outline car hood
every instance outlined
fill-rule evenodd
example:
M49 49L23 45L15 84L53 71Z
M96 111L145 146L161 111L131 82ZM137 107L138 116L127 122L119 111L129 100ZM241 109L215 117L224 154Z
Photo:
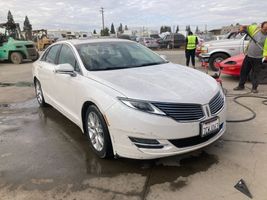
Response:
M223 61L224 63L230 61L234 61L238 62L239 61L243 61L245 56L244 54L238 54L240 55L233 56L229 58L228 58Z
M202 45L206 45L209 44L207 45L218 46L223 46L229 44L239 44L241 41L241 39L225 39L221 40L216 40L202 43L204 44Z
M143 67L118 70L100 71L92 71L87 73L88 77L97 81L119 92L128 98L145 100L150 101L170 102L189 103L197 103L204 104L208 103L213 96L219 91L219 87L216 81L211 77L202 72L183 66L170 63L165 64Z
M18 40L16 40L10 37L9 40L9 42L11 42L15 45L33 45L35 44L31 41L29 41L23 40L24 41Z

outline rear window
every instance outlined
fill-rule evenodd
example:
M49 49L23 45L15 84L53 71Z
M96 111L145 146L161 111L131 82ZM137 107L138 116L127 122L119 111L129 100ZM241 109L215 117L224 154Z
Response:
M186 38L182 35L180 34L178 35L174 35L174 39L177 40L182 40Z

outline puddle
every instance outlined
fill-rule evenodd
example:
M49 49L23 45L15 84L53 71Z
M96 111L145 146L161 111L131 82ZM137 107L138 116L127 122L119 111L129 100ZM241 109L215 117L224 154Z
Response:
M9 83L0 82L0 87L9 87L13 86L20 87L33 87L33 83L31 82L23 82Z

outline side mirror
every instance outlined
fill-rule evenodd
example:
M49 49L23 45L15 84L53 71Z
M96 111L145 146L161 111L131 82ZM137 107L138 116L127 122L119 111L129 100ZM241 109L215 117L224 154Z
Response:
M73 66L68 63L64 63L66 64L60 64L55 66L55 73L62 74L67 74L73 77L77 76L76 75L75 71L74 70Z
M160 55L161 58L167 61L167 56L165 55Z

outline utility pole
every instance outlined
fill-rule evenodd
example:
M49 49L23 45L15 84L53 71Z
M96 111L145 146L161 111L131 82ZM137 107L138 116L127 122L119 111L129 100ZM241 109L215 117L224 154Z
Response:
M105 8L101 7L100 12L102 16L102 30L104 30L104 9Z

